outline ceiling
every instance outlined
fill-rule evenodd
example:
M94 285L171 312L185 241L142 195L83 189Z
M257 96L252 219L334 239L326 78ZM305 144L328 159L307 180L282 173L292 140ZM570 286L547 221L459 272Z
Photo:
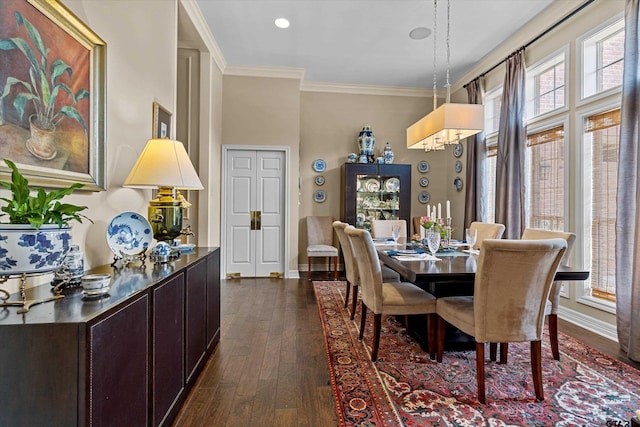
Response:
M290 67L304 69L304 81L347 84L419 88L433 88L433 35L421 40L412 40L408 32L417 27L426 27L433 31L434 2L429 0L196 0L225 59L228 66L273 67ZM450 83L455 83L486 55L555 0L451 0L450 25ZM438 0L438 10L436 59L437 63L438 90L443 89L446 79L446 51L447 0ZM273 24L277 17L285 17L292 23L288 29L279 29Z

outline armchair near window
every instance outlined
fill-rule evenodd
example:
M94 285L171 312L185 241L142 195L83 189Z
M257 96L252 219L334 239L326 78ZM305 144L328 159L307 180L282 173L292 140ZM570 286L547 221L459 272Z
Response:
M502 224L490 223L476 222L472 222L469 227L471 231L477 230L477 238L474 246L469 249L479 250L484 239L501 239L503 234L505 230L505 226Z
M563 239L527 240L508 240L486 239L483 244L478 260L473 296L442 297L437 300L436 311L438 315L438 332L437 361L442 361L446 322L474 337L476 344L476 360L478 400L485 404L484 343L503 343L505 349L508 342L530 342L532 373L536 398L544 401L541 360L541 341L543 328L545 307L556 271L566 250L567 242Z

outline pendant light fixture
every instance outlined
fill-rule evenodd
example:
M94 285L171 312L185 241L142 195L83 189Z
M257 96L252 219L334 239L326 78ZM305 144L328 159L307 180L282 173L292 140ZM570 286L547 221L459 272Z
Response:
M482 104L462 104L450 102L450 84L449 79L450 69L450 0L447 0L447 57L446 80L446 102L438 108L436 93L437 86L436 77L436 56L437 0L434 0L434 39L433 66L434 70L433 87L433 111L428 114L407 128L407 149L423 149L427 151L440 150L444 149L446 144L454 144L463 139L481 132L484 127L484 112Z

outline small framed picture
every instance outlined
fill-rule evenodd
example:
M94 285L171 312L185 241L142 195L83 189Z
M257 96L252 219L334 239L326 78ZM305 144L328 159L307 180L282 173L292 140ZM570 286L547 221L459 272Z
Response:
M171 138L171 123L172 113L158 103L154 101L153 104L153 119L152 138Z

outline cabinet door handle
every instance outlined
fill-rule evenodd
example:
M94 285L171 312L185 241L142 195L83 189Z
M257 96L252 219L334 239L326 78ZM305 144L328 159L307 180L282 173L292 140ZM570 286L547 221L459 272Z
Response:
M255 230L255 211L250 211L250 230Z

